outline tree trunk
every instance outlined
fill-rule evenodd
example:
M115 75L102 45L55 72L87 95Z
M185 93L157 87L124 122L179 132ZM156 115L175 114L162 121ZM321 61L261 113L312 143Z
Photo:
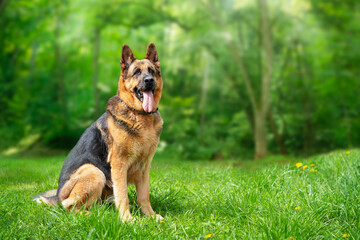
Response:
M267 116L270 106L270 91L273 66L273 53L271 35L268 13L267 4L266 0L258 0L258 4L260 13L260 19L258 35L260 39L259 44L259 48L262 49L261 53L259 57L263 63L258 65L261 67L259 75L261 80L260 90L253 87L258 85L251 79L244 61L242 51L240 51L234 41L229 41L229 44L238 66L244 82L246 91L249 98L254 119L254 125L253 129L255 145L255 153L254 158L259 159L264 158L267 154L267 134L266 128L267 120ZM224 28L226 27L220 19L218 23ZM216 15L217 11L213 10L212 12ZM241 32L239 32L240 36L240 43L241 41ZM250 123L252 122L250 116L249 119ZM222 18L217 15L218 19ZM250 111L246 111L247 115ZM257 92L260 95L257 97Z
M100 27L96 27L94 31L94 41L93 60L93 75L92 82L94 98L94 118L96 119L99 117L100 113L100 96L98 86L97 88L98 81L99 63L98 65L99 60L100 40L100 35L101 31Z
M266 121L266 117L263 111L259 110L256 110L254 114L255 114L255 127L254 131L255 149L255 157L254 155L255 160L258 160L263 158L266 157L267 153L267 140Z
M200 106L201 116L200 120L199 137L201 137L202 136L205 122L205 118L206 104L207 95L209 76L209 63L208 54L206 51L204 54L204 58L206 62L205 64L204 75L202 85L202 90Z
M273 67L273 53L272 48L271 33L269 24L267 4L266 0L258 0L260 11L260 33L261 41L263 49L264 61L264 69L262 73L261 80L261 94L260 103L254 112L255 116L255 132L254 136L255 140L255 160L260 159L266 157L267 153L267 132L266 130L267 116L270 106L270 90Z
M31 50L31 54L29 70L29 77L27 81L26 87L29 89L31 88L32 82L34 82L36 66L37 47L37 40L35 39L32 44Z

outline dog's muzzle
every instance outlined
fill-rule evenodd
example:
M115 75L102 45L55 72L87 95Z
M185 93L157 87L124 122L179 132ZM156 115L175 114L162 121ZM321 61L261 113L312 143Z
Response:
M139 83L138 87L135 88L135 94L138 99L143 103L142 105L145 112L151 112L153 109L154 102L153 97L156 86L156 83L153 77L151 76L147 76Z

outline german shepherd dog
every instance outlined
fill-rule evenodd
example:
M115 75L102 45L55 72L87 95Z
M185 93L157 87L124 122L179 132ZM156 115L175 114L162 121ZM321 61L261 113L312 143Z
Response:
M122 47L121 62L121 74L118 84L117 95L109 99L106 108L106 112L84 132L75 146L68 155L62 167L58 183L58 189L50 190L35 196L33 200L51 205L59 203L67 210L78 210L82 207L88 207L97 201L113 195L115 204L123 221L128 221L133 219L129 210L129 204L127 184L135 184L136 188L138 205L146 216L156 217L156 219L163 219L160 215L154 213L149 200L149 174L151 162L157 147L162 129L163 122L157 107L161 97L163 84L158 56L155 45L151 42L147 48L146 57L141 60L137 60L129 46L125 44Z

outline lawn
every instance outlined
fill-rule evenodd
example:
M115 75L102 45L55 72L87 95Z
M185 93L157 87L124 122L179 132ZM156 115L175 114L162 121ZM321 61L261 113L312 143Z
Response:
M360 150L334 152L307 159L290 160L285 164L277 164L267 160L259 164L248 161L243 164L238 164L234 161L198 161L194 162L169 158L165 156L155 156L150 177L150 197L154 210L164 216L164 221L160 222L142 216L135 204L135 187L129 187L130 202L133 204L132 211L137 220L133 223L122 223L113 205L104 203L93 206L88 213L69 213L59 207L51 207L39 205L31 201L32 197L42 191L55 188L64 156L48 158L20 158L16 159L0 158L0 239L21 239L25 238L36 239L116 239L120 238L141 239L168 239L181 238L202 239L206 238L221 239L360 239Z

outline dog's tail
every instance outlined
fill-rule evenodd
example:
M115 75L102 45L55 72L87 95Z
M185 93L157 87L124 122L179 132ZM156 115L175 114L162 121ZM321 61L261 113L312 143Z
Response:
M56 204L58 201L57 193L57 189L52 189L39 194L35 196L32 200L35 201L40 204L40 203L44 203L51 206L52 205Z

